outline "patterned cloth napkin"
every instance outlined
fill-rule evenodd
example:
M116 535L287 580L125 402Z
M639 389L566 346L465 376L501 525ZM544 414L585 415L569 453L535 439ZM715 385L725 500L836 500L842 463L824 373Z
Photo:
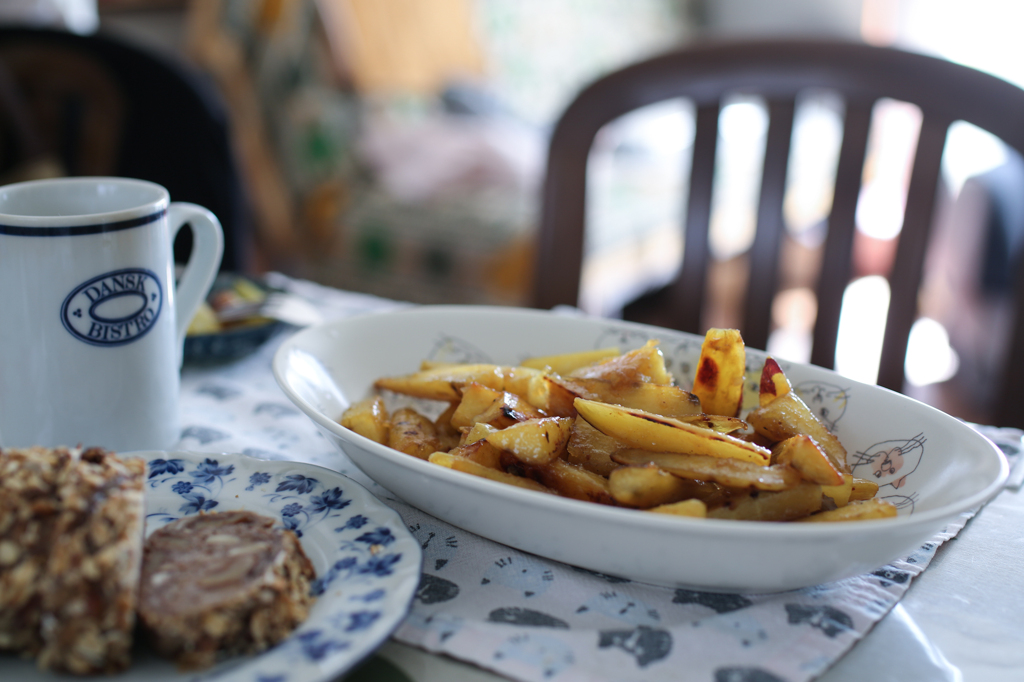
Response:
M318 432L310 420L291 404L273 379L269 363L284 333L244 360L214 367L185 367L181 403L183 430L179 448L206 452L240 452L257 458L299 460L331 468L351 477L398 511L424 550L423 578L408 617L393 635L398 641L469 662L516 680L649 682L688 679L722 682L802 682L822 674L859 640L898 602L913 580L928 566L939 546L959 532L974 513L965 514L914 552L872 573L811 588L770 595L731 595L658 587L598 574L530 555L466 532L406 505L365 476ZM316 304L328 319L398 306L395 302L344 292L274 274L269 283L301 294ZM1020 459L1021 431L977 427L1003 447L1012 460Z

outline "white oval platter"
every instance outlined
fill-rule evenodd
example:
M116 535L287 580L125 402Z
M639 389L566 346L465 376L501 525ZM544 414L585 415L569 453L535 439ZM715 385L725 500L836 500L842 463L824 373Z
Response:
M465 306L427 306L349 318L305 329L284 342L274 357L273 370L282 389L325 435L368 476L415 507L471 532L525 551L587 569L654 584L733 592L781 591L818 584L868 572L914 550L959 515L982 504L1001 488L1009 470L1004 455L987 439L961 421L903 395L876 386L859 383L818 367L780 362L796 389L845 444L854 475L879 482L879 496L897 504L898 518L837 524L795 524L676 518L572 500L521 489L455 471L394 451L340 426L337 420L347 405L368 395L376 378L416 371L423 359L514 364L527 357L619 346L623 351L657 338L671 370L682 387L690 387L702 337L618 321L523 309ZM748 382L757 383L765 354L748 348Z

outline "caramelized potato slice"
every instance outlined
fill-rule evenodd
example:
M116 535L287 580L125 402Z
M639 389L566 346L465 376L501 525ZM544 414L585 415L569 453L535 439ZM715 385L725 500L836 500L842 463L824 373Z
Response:
M617 346L593 350L528 358L520 364L524 367L540 370L549 369L558 374L565 375L576 370L620 355L621 353Z
M895 506L887 501L877 499L853 500L847 505L833 510L823 511L799 520L803 522L834 522L891 518L897 516L897 510Z
M777 397L769 403L750 412L745 418L759 434L775 442L782 441L792 436L804 434L811 436L832 461L836 468L842 473L850 473L846 451L836 436L829 431L813 412L799 397L794 390Z
M647 509L645 511L656 513L697 518L705 518L707 515L707 506L703 501L696 499L689 499L672 503L668 503Z
M490 433L497 431L495 427L483 422L477 422L471 427L464 427L460 428L462 435L460 445L467 445L486 438Z
M488 423L500 429L527 419L545 417L544 413L516 394L489 388L480 384L472 383L462 387L462 401L452 415L451 424L457 428L470 427L479 422Z
M859 501L874 498L878 491L879 487L877 483L863 478L852 477L852 484L849 499L851 501Z
M547 465L535 466L523 465L524 474L564 497L603 504L613 505L614 501L610 493L607 479L562 460L554 460Z
M341 425L363 436L382 444L387 444L390 422L384 402L380 397L374 396L351 404L344 412L339 420Z
M832 461L817 444L812 437L805 434L789 437L780 443L773 449L772 462L792 467L806 480L824 486L838 486L844 483L843 475L835 466Z
M502 393L501 399L491 404L489 408L475 418L479 421L484 422L501 429L526 420L544 418L546 415L517 394L506 391Z
M489 467L472 460L457 456L451 453L435 452L428 456L429 463L435 464L490 480L544 493L555 494L552 490L531 479L522 477Z
M471 383L477 383L493 389L525 394L531 377L536 375L539 371L529 368L505 366L489 364L473 364L451 365L445 364L407 375L381 378L374 383L376 388L425 399L452 401L457 401L461 399L460 388Z
M774 491L790 489L800 484L802 480L798 472L790 467L781 465L764 466L736 459L713 457L701 455L655 452L636 449L619 450L611 458L620 464L638 466L652 464L669 473L682 478L718 483L724 486L735 488L754 488L759 490Z
M498 448L492 445L483 439L478 439L459 446L451 450L450 454L462 458L467 459L492 469L502 470L501 463L502 451Z
M455 428L459 429L472 427L480 421L478 417L486 411L496 402L503 399L504 392L478 383L474 382L461 387L461 399L450 416L450 424Z
M749 495L735 499L732 503L707 511L708 518L739 520L774 521L790 521L808 516L820 510L822 501L821 488L818 484L803 482L791 489L775 492L752 491Z
M411 408L400 408L393 413L388 434L387 445L396 450L426 460L430 454L440 449L441 444L432 421Z
M576 412L573 402L576 395L561 384L556 376L542 374L531 378L525 397L529 403L544 411L548 416L576 417Z
M568 394L586 399L628 407L675 418L700 415L702 411L699 399L695 395L676 386L642 382L612 381L605 379L574 379L551 376L550 381L562 387Z
M742 404L745 370L745 346L739 331L735 329L720 329L712 328L707 331L702 346L693 387L693 392L700 400L705 413L734 417L738 415Z
M573 420L559 417L529 419L511 425L505 428L488 433L484 438L492 445L510 453L523 463L535 465L547 464L560 457L564 452L570 436Z
M604 379L616 383L629 383L644 382L662 385L670 385L674 383L673 378L666 368L663 354L658 347L658 341L650 340L642 347L592 365L575 370L569 374L569 378L596 379Z
M762 408L776 398L791 391L791 384L776 360L768 356L763 367L759 387L759 404Z
M452 402L434 421L434 425L441 444L440 450L444 451L448 451L460 444L462 435L459 429L451 423L451 419L458 407L458 403Z
M749 425L744 421L735 417L727 417L719 415L709 414L702 413L702 414L677 417L681 422L707 429L721 433L732 433L746 429Z
M625 446L620 441L602 433L582 418L574 420L567 448L566 460L571 463L580 466L593 473L607 477L619 465L611 459L611 454Z
M714 457L738 459L762 465L768 465L771 454L770 450L755 444L732 436L682 422L678 420L637 410L577 398L575 402L579 415L600 431L621 441L630 447L653 451L705 455Z
M843 473L843 483L836 486L822 486L823 495L831 499L837 507L842 507L847 505L851 499L853 482L853 474Z
M608 485L611 496L621 505L644 509L694 498L702 498L708 496L708 484L675 476L653 465L640 466L622 466L612 471L608 478Z

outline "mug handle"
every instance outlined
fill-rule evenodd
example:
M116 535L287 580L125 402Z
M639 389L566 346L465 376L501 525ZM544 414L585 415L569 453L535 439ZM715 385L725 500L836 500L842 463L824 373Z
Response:
M186 223L191 225L193 236L193 247L176 288L176 336L178 353L182 352L187 329L200 304L204 301L211 288L221 263L224 247L224 239L221 224L214 214L204 207L186 202L171 202L168 207L168 216L172 244L179 231Z

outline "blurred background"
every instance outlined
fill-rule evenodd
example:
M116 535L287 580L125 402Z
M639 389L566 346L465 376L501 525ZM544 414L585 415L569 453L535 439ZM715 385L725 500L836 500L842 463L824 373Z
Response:
M895 46L946 58L1024 85L1024 46L1016 33L1024 18L1024 4L1009 0L383 0L3 0L0 20L6 26L46 26L76 34L112 36L185 66L208 92L221 116L237 184L222 217L234 238L229 268L255 276L271 270L341 288L422 303L529 304L534 233L549 130L575 94L591 80L631 62L696 41L753 36L814 36ZM1011 265L1024 230L1024 164L997 140L965 124L954 124L945 153L938 227L907 363L909 393L967 418L984 419L985 390L1002 355ZM603 129L591 158L587 248L580 305L588 313L615 316L632 297L671 278L683 249L678 228L693 136L693 107L683 101L660 104L620 119ZM857 219L857 276L845 298L836 370L852 378L874 382L888 295L885 277L901 227L903 203L920 117L912 105L883 100L876 107ZM842 107L826 93L809 93L798 106L784 215L797 248L790 259L788 284L776 299L770 351L786 359L807 360L815 308L811 265L825 229L840 141ZM717 264L715 327L731 325L741 292L729 267L752 243L767 120L762 101L738 96L722 109L711 240ZM0 145L0 172L4 181L64 171L4 154Z

